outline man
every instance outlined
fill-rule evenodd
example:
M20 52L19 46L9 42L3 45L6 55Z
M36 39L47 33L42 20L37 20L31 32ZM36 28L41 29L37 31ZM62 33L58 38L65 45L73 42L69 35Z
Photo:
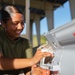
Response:
M21 73L25 73L26 74L29 70L30 72L30 67L33 66L38 63L43 57L50 56L51 54L47 52L41 52L40 48L39 51L38 49L34 56L33 57L33 53L32 50L27 39L20 37L20 35L22 31L24 28L24 19L22 13L17 7L13 6L7 6L1 10L1 17L2 21L1 22L3 28L4 29L0 31L0 71L1 69L0 73L3 75L3 73L8 74L17 75ZM33 68L33 71L31 72L34 72L35 71L36 75L38 75L37 73L39 70L37 70L36 68L37 72L34 70L35 68L34 66ZM39 67L36 67L37 68L39 69ZM32 73L32 74L34 75L34 73Z

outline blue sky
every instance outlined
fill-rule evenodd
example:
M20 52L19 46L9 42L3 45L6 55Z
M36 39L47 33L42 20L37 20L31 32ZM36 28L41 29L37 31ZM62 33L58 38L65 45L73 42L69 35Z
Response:
M64 5L58 8L54 11L54 28L56 28L69 22L70 20L71 22L71 16L70 9L69 2L66 2ZM41 20L40 23L40 34L43 34L48 32L47 23L47 19L45 18ZM36 34L36 30L35 23L33 25L33 34L35 35ZM24 34L25 30L25 28L23 32ZM43 25L44 25L44 26L43 27Z

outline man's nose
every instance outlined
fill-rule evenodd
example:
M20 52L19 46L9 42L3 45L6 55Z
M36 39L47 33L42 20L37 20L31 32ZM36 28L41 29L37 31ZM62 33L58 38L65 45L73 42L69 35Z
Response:
M17 27L17 29L22 29L23 27L23 26L20 22Z

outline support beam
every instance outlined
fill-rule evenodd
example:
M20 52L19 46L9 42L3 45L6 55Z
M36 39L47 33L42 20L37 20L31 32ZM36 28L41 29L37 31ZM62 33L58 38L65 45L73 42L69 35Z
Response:
M71 16L73 20L75 17L75 0L69 0L70 4Z
M40 16L40 18L44 18L46 16L42 14L30 13L30 20L33 20L34 22L35 16L36 15ZM23 11L23 15L24 15L26 19L26 14L25 16L26 12Z
M45 11L47 20L48 30L49 31L54 28L53 20L54 22L53 17L53 11L51 10L49 11Z
M37 35L38 47L40 44L40 16L36 15L35 16L35 22Z
M30 42L33 48L33 32L32 34L33 28L33 20L31 20L30 23Z
M32 0L31 1L31 7L34 8L44 10L45 8L43 7L47 7L47 9L50 9L51 5L57 6L61 6L63 4L56 3L46 2L40 1L36 0L38 1Z
M26 35L27 39L31 40L30 39L30 8L29 10L30 6L30 0L26 0Z
M37 15L41 17L39 18L44 17L45 17L45 15L33 13L30 14L30 19L33 20L35 19L35 15Z
M30 5L31 8L36 8L37 9L44 10L45 9L44 6L48 8L47 9L51 6L52 3L54 6L58 6L56 7L63 5L59 3L57 3L45 2L37 0L31 0ZM22 6L26 6L26 0L17 0L19 1L15 0L14 0L16 5L18 6L18 5ZM11 4L12 2L12 0L4 0L4 3Z

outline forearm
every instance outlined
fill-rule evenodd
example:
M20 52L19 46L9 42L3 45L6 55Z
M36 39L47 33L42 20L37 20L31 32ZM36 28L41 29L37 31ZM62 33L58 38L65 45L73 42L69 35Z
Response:
M35 57L29 58L24 59L26 58L17 58L13 59L5 58L1 55L0 56L0 70L7 70L20 69L32 66L32 65L36 64L44 57L46 57L52 55L48 52L41 52L41 50L37 50L36 54L33 56Z
M14 59L11 59L2 57L1 59L0 57L0 70L7 70L20 69L32 66L33 65L33 61L32 63L31 59L21 59L23 58L19 59L18 58Z

